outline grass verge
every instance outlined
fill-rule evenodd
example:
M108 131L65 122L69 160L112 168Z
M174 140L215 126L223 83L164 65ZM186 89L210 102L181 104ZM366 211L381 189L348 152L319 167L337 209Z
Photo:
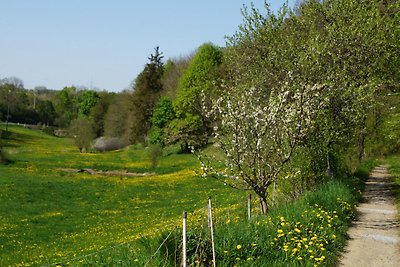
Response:
M249 223L244 216L233 215L226 212L219 216L219 221L215 227L215 245L217 266L334 266L337 262L338 257L346 243L348 227L355 216L355 207L360 198L363 184L375 162L365 162L354 176L344 178L340 180L332 180L324 183L316 190L306 193L296 201L283 205L277 206L270 211L267 216L254 216ZM128 251L125 247L124 253L113 253L105 255L97 255L97 259L93 258L86 263L94 266L98 266L111 263L115 266L124 266L128 261L131 266L143 266L149 263L153 266L179 266L181 259L181 249L182 245L181 230L176 230L172 232L166 232L155 238L143 239ZM203 227L190 228L187 235L188 241L188 265L193 266L212 266L211 237L206 223Z
M389 166L389 172L391 176L393 183L394 183L393 188L396 199L396 202L398 210L400 210L400 155L391 155L393 156L389 156L386 160L386 164L390 165ZM400 221L400 217L399 215L399 219Z

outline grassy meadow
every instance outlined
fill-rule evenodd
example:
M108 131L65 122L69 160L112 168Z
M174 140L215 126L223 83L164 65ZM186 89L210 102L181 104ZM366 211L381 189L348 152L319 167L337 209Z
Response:
M251 222L247 222L247 192L233 190L212 179L196 176L200 164L194 155L178 154L179 148L169 147L165 149L157 167L152 169L149 151L145 148L132 146L118 151L102 153L80 153L71 139L50 136L44 133L17 126L10 126L10 133L2 142L10 165L0 165L0 266L178 266L181 261L181 215L183 211L188 211L188 261L191 266L212 266L211 243L205 207L209 196L213 198L214 208L216 260L219 266L334 266L345 243L347 228L354 216L355 206L360 197L364 182L375 162L371 161L364 163L355 174L321 182L318 187L306 193L295 201L287 201L272 207L267 217L257 214L257 199L253 197L253 216ZM147 173L149 176L134 176L77 173L83 167L99 171L127 171L131 173Z
M152 169L146 148L132 147L114 152L100 153L80 153L71 139L50 136L40 132L12 125L6 140L2 140L5 152L12 163L0 166L0 266L35 266L46 265L87 254L146 235L154 233L174 222L180 218L182 211L194 211L204 207L210 195L222 206L227 205L245 193L234 191L212 180L197 177L195 171L198 167L198 161L193 155L179 154L172 148L165 150L156 169ZM81 168L90 168L96 170L124 170L136 173L153 173L153 175L140 177L94 175L73 171Z

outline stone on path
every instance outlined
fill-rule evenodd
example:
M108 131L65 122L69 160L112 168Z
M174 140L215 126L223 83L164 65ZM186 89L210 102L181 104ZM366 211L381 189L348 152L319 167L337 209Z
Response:
M357 208L357 219L349 229L348 233L350 238L346 247L342 258L339 264L341 266L383 267L388 266L400 267L400 239L399 234L400 230L394 196L391 191L391 185L386 166L379 166L374 169L367 180L362 202Z

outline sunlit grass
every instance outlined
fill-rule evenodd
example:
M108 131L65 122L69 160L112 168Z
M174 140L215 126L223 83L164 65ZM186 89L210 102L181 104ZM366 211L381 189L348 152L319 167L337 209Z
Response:
M131 240L143 235L154 234L159 229L180 217L183 210L192 211L203 207L210 195L218 199L221 204L231 201L230 196L240 194L210 180L196 177L194 170L198 167L197 159L191 155L172 153L161 158L157 169L152 169L145 149L130 148L107 153L80 153L70 139L55 137L21 127L10 126L11 133L5 142L5 151L13 164L0 166L0 266L33 266L47 264L68 259ZM97 170L125 170L131 172L152 172L152 176L136 177L96 175L65 170L68 169L77 170L83 168L89 168Z

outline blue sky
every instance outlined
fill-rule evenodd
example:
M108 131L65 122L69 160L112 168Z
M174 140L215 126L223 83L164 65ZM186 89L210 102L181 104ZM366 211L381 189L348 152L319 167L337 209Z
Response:
M263 11L263 0L204 0L200 1L182 0L36 0L0 0L0 79L11 76L15 76L23 80L26 88L30 89L36 86L45 86L50 89L59 89L72 85L94 87L111 91L120 91L128 87L135 78L143 69L149 55L159 46L164 55L165 59L188 55L204 42L212 42L217 45L225 46L225 35L231 36L242 22L240 10L243 4L248 5L252 2ZM269 1L273 10L277 10L286 1ZM290 0L288 5L293 6L296 0Z

